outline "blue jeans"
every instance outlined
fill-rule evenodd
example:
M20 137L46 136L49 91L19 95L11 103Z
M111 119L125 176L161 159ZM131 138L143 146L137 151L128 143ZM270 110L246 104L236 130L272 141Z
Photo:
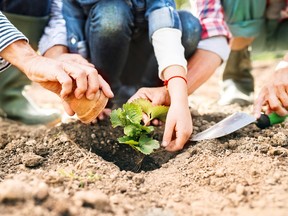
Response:
M135 12L127 0L98 0L97 3L85 5L77 3L75 0L63 0L63 14L66 21L68 36L68 43L70 51L82 54L88 57L100 73L109 84L116 95L123 85L131 85L139 87L144 86L154 86L159 85L160 81L158 77L158 67L152 46L149 37L149 27L147 21L137 22L137 15L139 11ZM200 39L201 31L201 27L199 21L190 13L186 11L178 11L182 26L182 42L185 48L185 55L188 59L195 50Z

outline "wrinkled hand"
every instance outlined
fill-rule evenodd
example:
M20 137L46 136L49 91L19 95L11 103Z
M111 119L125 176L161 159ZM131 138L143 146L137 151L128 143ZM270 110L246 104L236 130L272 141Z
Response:
M40 83L51 82L57 82L61 85L61 89L60 96L63 99L70 94L74 92L75 97L79 99L86 95L87 99L91 100L94 99L96 93L100 87L108 98L113 98L113 94L108 84L98 73L96 69L92 66L88 62L84 64L80 64L76 62L65 62L47 58L40 56L36 56L26 61L24 72L30 80ZM73 115L74 113L67 103L64 102L64 109L69 115ZM75 80L76 86L73 90L73 83Z
M274 72L270 79L269 79L267 84L262 88L258 97L254 104L254 114L256 118L260 118L261 110L263 106L267 106L266 114L268 114L272 112L276 112L278 115L283 116L288 114L288 110L287 112L288 106L288 66L286 66L280 68ZM287 64L288 65L288 61Z
M62 53L57 55L55 55L54 54L53 59L68 63L75 63L88 66L93 67L95 66L86 59L84 58L79 54L69 53Z

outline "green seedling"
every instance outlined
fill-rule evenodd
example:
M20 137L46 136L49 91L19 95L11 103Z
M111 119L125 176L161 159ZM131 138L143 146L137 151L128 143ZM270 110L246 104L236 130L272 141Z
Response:
M122 108L117 109L112 111L110 118L113 128L119 127L123 127L124 136L117 139L119 143L128 144L134 149L146 155L150 154L156 149L160 147L159 141L152 138L154 130L154 126L148 126L148 123L155 119L165 122L166 117L169 107L160 105L155 106L149 101L145 99L137 99L132 102L123 104ZM148 119L145 125L142 120L143 114L147 116Z
M89 171L86 173L79 175L73 170L69 171L63 170L65 169L62 169L58 170L58 172L62 177L68 181L78 181L79 183L79 187L83 188L84 187L90 183L96 182L97 181L101 179L101 177L97 174L91 171Z

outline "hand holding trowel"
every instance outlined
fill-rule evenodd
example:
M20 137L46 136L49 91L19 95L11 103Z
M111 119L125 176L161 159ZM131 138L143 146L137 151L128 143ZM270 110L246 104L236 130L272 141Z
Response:
M257 118L253 116L246 113L241 112L237 112L227 117L221 121L217 123L211 127L193 136L190 140L193 141L199 141L207 139L212 139L221 137L232 133L252 123L254 123L261 129L269 127L269 126L283 122L288 116L280 116L275 113L272 113L268 115L264 114L261 114L260 118L256 119Z

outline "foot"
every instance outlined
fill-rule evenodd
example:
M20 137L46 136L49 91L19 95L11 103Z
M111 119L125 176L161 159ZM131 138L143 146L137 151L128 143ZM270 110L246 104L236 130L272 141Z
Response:
M240 105L240 106L244 106L252 104L254 99L254 95L253 91L246 90L245 87L245 83L238 83L234 81L232 79L228 79L222 82L222 89L220 98L218 102L219 105L227 105L236 103Z

